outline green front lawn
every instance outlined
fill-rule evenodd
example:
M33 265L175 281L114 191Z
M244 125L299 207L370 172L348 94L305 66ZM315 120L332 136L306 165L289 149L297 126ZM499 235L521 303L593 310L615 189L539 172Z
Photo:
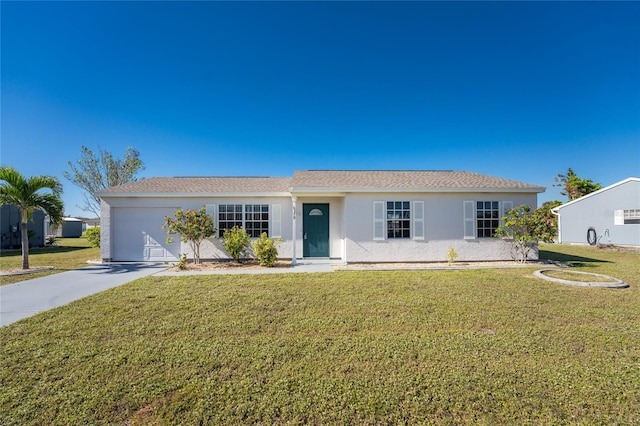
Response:
M90 247L86 238L57 238L55 247L41 248L33 248L30 250L29 259L30 268L34 269L40 266L55 266L54 270L32 274L22 275L4 276L0 277L0 285L9 284L43 276L75 269L88 266L86 261L100 258L100 249ZM0 269L4 270L17 268L21 268L22 264L22 255L20 250L13 250L7 251L3 250L0 254Z
M580 263L576 269L616 276L632 285L627 289L582 288L553 283L532 277L533 268L496 270L381 272L374 271L303 274L154 277L145 278L0 329L0 424L391 424L640 424L640 255L580 247L542 246L543 256Z

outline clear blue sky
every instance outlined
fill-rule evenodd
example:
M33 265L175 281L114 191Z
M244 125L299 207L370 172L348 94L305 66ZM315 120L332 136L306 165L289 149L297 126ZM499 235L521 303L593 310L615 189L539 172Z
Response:
M81 193L62 176L69 160L78 160L81 144L97 150L98 146L122 157L127 146L137 147L147 167L141 176L250 175L290 176L295 169L441 169L466 170L547 186L539 200L564 199L552 185L554 176L570 167L580 176L607 185L640 173L640 2L555 2L404 2L232 2L1 2L1 164L14 166L26 175L45 174L60 177L65 187L66 214L80 215Z

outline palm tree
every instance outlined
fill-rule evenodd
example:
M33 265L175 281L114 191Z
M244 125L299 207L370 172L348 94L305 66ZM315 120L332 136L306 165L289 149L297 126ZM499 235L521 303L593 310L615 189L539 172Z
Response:
M0 166L0 205L13 204L17 206L20 212L21 220L22 264L22 269L29 269L29 253L28 232L27 228L28 222L33 220L33 213L36 208L42 210L49 215L52 223L60 223L63 215L62 186L57 178L48 176L37 176L26 178L12 167ZM41 192L47 189L51 192Z

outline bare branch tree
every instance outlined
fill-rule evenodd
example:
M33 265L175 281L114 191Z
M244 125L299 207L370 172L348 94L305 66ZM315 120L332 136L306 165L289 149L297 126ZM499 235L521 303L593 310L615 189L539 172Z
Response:
M109 152L100 148L97 154L83 145L80 158L75 164L70 161L68 163L71 170L64 172L64 177L83 190L85 202L84 206L79 206L82 210L94 213L96 217L100 217L100 200L96 193L102 190L137 180L136 174L145 168L139 157L139 151L132 147L127 147L124 159L116 158Z

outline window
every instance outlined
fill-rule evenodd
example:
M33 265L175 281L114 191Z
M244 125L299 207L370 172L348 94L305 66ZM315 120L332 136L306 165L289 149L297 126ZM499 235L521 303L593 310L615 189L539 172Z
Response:
M255 205L245 205L245 229L250 236L251 237L259 237L264 232L269 233L269 209L268 205L253 204Z
M250 204L246 205L236 204L220 204L218 210L218 220L219 236L222 237L225 230L233 228L235 226L244 228L250 237L258 237L264 232L269 233L269 206L265 204Z
M624 224L640 224L640 209L631 209L627 210L624 210L623 216Z
M410 238L410 225L411 221L410 206L410 201L387 201L387 238Z
M478 238L489 238L494 236L496 230L500 225L500 218L499 201L478 201L476 204L476 230Z

